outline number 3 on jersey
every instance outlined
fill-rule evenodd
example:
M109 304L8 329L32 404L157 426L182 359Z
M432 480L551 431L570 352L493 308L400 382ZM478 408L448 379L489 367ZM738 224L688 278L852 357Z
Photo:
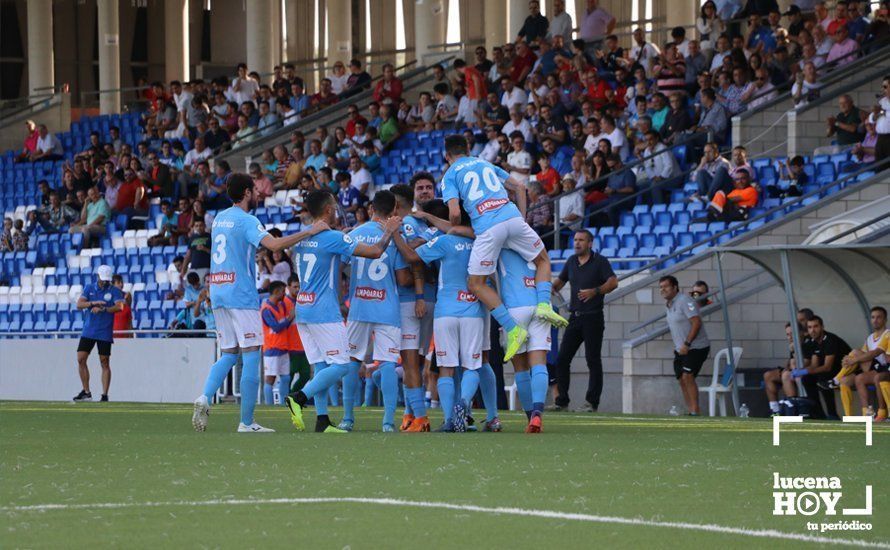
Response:
M212 256L212 260L214 264L219 265L225 262L227 254L225 249L227 240L225 234L218 234L214 239L214 250Z
M473 201L477 200L483 196L483 192L480 186L480 178L478 173L470 171L464 177L464 183L470 186L468 196L468 200ZM482 171L482 182L493 193L501 190L502 186L494 170L489 167L485 167Z

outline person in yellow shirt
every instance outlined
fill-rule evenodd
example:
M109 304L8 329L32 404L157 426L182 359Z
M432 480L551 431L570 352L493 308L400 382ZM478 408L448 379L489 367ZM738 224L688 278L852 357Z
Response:
M852 350L842 361L842 368L829 385L840 388L843 407L847 416L852 416L853 387L855 386L859 395L863 415L867 415L869 402L868 385L874 385L877 391L878 411L876 420L880 421L887 418L887 405L890 401L890 374L888 374L888 351L890 351L890 330L887 330L887 310L880 306L874 306L869 313L873 331L866 338L862 348Z

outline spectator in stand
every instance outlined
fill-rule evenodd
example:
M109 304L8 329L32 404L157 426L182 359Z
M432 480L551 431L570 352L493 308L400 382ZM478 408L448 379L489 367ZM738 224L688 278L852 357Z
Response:
M699 195L710 198L719 190L730 191L732 179L730 173L732 169L731 163L719 154L719 147L716 142L707 142L704 147L703 155L697 168L694 172L693 177L698 187L697 195L693 195L693 200Z
M144 184L137 174L132 168L127 168L125 172L124 182L121 185L114 210L114 212L125 215L127 219L127 229L136 229L144 222L137 222L133 217L139 217L143 218L148 215L149 205L149 201Z
M149 152L147 159L149 167L144 176L144 180L152 196L173 197L178 194L178 188L174 183L169 167L161 163L158 154L154 152Z
M219 150L225 146L231 139L229 132L222 128L219 121L215 118L211 118L208 122L208 131L201 136L201 138L208 149L213 150Z
M344 62L338 60L334 64L331 73L327 77L332 81L332 91L340 96L347 88L349 76L343 63Z
M271 110L269 102L264 100L259 102L259 108L258 112L260 117L258 127L260 135L264 137L270 135L280 127L280 120L277 113Z
M866 133L862 141L854 146L851 150L852 158L862 164L868 164L875 161L875 154L877 139L878 138L874 122L866 120L865 125Z
M866 30L863 42L863 50L868 54L872 53L885 45L887 40L890 35L890 17L888 17L888 7L885 5L875 10L873 19Z
M679 283L673 275L663 276L659 281L660 294L666 301L666 310L667 322L674 349L674 370L682 392L689 416L696 416L700 415L698 388L695 380L710 352L710 343L701 318L698 305L691 297L680 292Z
M175 246L176 241L175 232L178 225L178 215L174 210L169 200L163 200L161 203L161 211L156 220L157 233L148 239L148 244L150 247L171 245Z
M199 280L203 280L205 275L209 272L210 264L210 257L211 235L206 230L205 220L200 216L195 216L192 221L192 229L188 239L188 249L184 257L180 273L180 277L185 279L187 274L193 272L197 273Z
M725 71L718 75L719 86L718 93L719 98L724 105L731 116L744 111L743 98L747 92L750 85L747 81L747 68L735 67L731 74Z
M489 125L485 127L485 135L487 139L478 155L470 155L473 156L477 156L488 162L495 164L497 163L498 153L500 146L498 138L500 134L494 126Z
M401 80L395 76L395 67L390 63L385 63L382 68L382 78L376 83L373 94L374 100L383 104L387 99L390 103L398 104L401 98L403 87Z
M49 196L49 204L38 209L37 212L37 222L40 226L43 233L51 234L65 232L69 224L78 219L78 213L73 209L67 205L62 203L58 192L54 191L50 191Z
M859 43L849 37L849 32L846 24L838 25L834 33L834 42L827 55L826 63L835 64L835 69L856 60L856 53L859 49Z
M846 27L849 23L847 11L847 2L844 0L840 0L835 4L834 18L830 20L827 26L825 29L830 36L834 36L837 30L842 27Z
M776 39L771 28L764 24L761 15L755 13L748 16L748 32L744 42L747 49L752 52L767 53L772 53L777 46Z
M120 310L114 313L113 324L113 338L132 338L133 334L127 331L133 330L132 302L133 298L132 294L123 290L124 285L122 276L119 274L112 275L112 285L122 293L123 297L123 302Z
M501 104L508 109L512 108L514 106L524 107L528 102L528 97L526 93L523 89L516 85L514 80L510 76L505 76L500 79L502 91L503 90L500 100Z
M847 25L850 38L861 44L864 42L870 22L868 18L863 14L860 0L851 0L847 2L847 8L849 21Z
M566 4L565 0L553 0L553 14L550 19L547 38L551 40L558 36L562 37L564 44L569 44L572 39L573 24L572 17L566 11Z
M592 56L596 50L601 49L602 44L604 37L612 33L616 23L615 17L602 8L598 7L598 0L587 0L585 12L580 16L578 38L585 42L585 52Z
M340 95L345 98L358 94L365 89L369 88L372 81L371 75L363 70L361 61L357 59L352 59L349 64L350 76L347 78L345 90Z
M230 101L234 101L239 106L245 102L253 102L259 89L259 83L248 75L247 65L244 63L239 63L237 67L237 75L232 81L227 91L227 96Z
M506 162L502 167L510 173L510 176L523 183L528 183L533 163L533 159L526 149L524 138L520 132L515 132L509 136L512 150L507 156Z
M541 39L547 36L549 25L549 20L540 13L540 0L531 0L528 5L529 9L529 14L526 18L518 34L516 41L518 42L523 40L529 44L535 44Z
M688 47L688 55L685 57L684 62L686 68L685 77L685 87L687 94L693 95L698 91L697 76L708 69L710 65L709 60L705 54L701 51L697 40L690 40Z
M582 193L579 191L575 192L576 184L575 179L570 176L565 176L562 181L562 194L558 200L558 211L560 224L562 228L568 228L575 232L580 229L584 220L584 202ZM568 246L568 239L564 240L560 237L561 247Z
M651 199L653 204L663 203L664 190L670 188L668 184L660 185L661 182L671 181L680 175L680 170L672 151L660 141L658 133L653 130L646 133L646 146L640 155L641 163L636 168L638 188L651 188Z
M349 161L349 172L351 179L351 185L359 191L362 197L362 203L366 202L371 195L373 188L373 178L358 156L352 156Z
M339 172L335 178L339 186L338 197L338 202L340 206L346 214L346 218L345 222L347 226L355 226L357 221L356 218L356 211L362 206L362 199L360 191L351 185L351 178L348 172Z
M670 97L670 111L660 133L663 139L667 143L675 143L681 140L685 133L692 125L684 95L679 93L673 93Z
M605 157L609 171L608 178L603 191L607 201L603 205L608 207L608 217L612 226L618 227L621 211L628 210L633 207L632 201L628 200L620 202L625 198L637 192L637 179L634 171L624 168L620 155L613 153Z
M808 102L813 101L819 97L822 84L817 79L818 77L815 65L811 62L807 62L804 66L803 71L798 73L794 84L791 91L795 107L801 107L807 104Z
M663 126L670 110L667 104L667 98L660 92L653 94L650 101L650 108L647 114L651 119L653 131L659 132Z
M724 59L731 56L732 52L730 39L728 35L724 34L720 34L716 41L716 51L711 60L710 71L715 74L722 70L724 63Z
M672 42L677 48L679 56L685 59L689 54L689 41L686 37L686 29L680 25L671 29L671 36Z
M113 163L109 161L104 164L101 180L97 182L103 191L103 195L109 205L116 209L118 196L121 186L121 182L116 173L115 168Z
M310 103L315 109L319 110L339 102L340 97L333 93L331 82L328 78L321 79L319 91L310 98Z
M488 94L485 102L481 103L477 111L477 122L480 127L488 126L492 126L499 129L507 123L510 117L507 107L501 105L498 99L498 94L493 92Z
M442 129L446 127L452 127L457 115L459 105L454 96L450 94L448 85L444 83L438 83L433 88L437 103L433 119L436 129Z
M711 221L720 221L729 222L746 220L751 209L757 205L759 198L758 189L751 185L751 179L747 170L736 170L733 175L734 189L728 194L721 190L717 190L709 204L706 220Z
M778 96L778 92L769 79L769 73L766 68L761 67L756 70L754 82L746 88L740 99L744 106L743 109L754 109L774 99Z
M420 92L419 102L412 106L407 116L406 123L409 128L414 131L428 131L432 130L432 121L435 113L435 109L432 103L432 95L428 92Z
M93 186L88 190L86 200L84 201L79 221L70 226L69 230L70 234L83 233L83 248L93 248L93 244L97 243L99 238L105 235L105 226L111 215L111 210L104 198L102 198L97 187Z
M536 182L532 182L528 185L529 201L526 216L526 221L538 235L542 236L552 231L553 227L553 204L548 195L544 193L540 184ZM548 249L552 247L552 239L545 240L545 245Z
M728 125L729 116L724 106L717 101L717 97L715 92L712 88L708 88L701 91L701 97L702 107L700 116L698 122L691 130L696 131L707 132L707 136L703 135L703 139L710 137L710 140L720 144L725 141Z
M854 105L852 97L848 94L843 94L838 101L840 112L835 116L829 116L827 119L827 137L836 136L837 144L841 150L849 148L858 143L862 140L863 136L864 123L867 117L866 113Z
M775 198L780 198L793 197L802 195L802 190L809 182L809 177L804 170L804 160L802 156L798 155L790 159L787 164L780 160L779 168L778 180L775 186L768 186L766 190L769 196Z
M32 162L61 160L64 154L64 150L60 141L55 135L48 132L48 127L44 124L40 124L37 129L38 137L34 150L30 154L30 159Z
M306 159L305 168L312 168L318 170L326 165L327 157L321 150L321 141L314 139L309 142L309 155Z
M257 204L260 205L264 203L265 199L271 197L275 191L271 181L262 171L259 164L255 162L250 163L248 172L254 183L254 189Z
M518 42L516 45L516 55L512 62L512 67L510 73L510 78L520 86L524 86L526 78L530 73L537 59L537 57L528 44L524 42Z
M821 58L824 64L833 44L832 34L831 36L820 26L815 26L812 30L812 42L816 49L816 55Z
M0 233L0 252L14 252L15 248L13 242L13 232L14 226L13 219L9 217L4 217L3 224L2 233Z
M552 167L550 162L551 158L548 154L544 153L538 159L538 163L540 168L534 179L541 187L544 192L549 195L558 195L562 190L560 184L560 175L558 171Z
M380 108L381 120L377 130L380 142L383 146L381 152L389 148L400 136L399 126L397 121L393 114L393 105L385 104Z
M704 55L709 61L713 54L717 37L724 33L726 27L717 10L716 3L712 0L708 0L700 7L700 14L696 21L696 27L699 35L701 50Z
M645 75L650 78L653 77L653 71L654 65L661 54L659 48L653 44L646 41L644 31L642 27L637 27L633 32L634 45L630 53L630 60L632 71L639 67L645 71Z
M16 158L16 162L29 161L36 150L39 137L39 131L35 122L31 119L25 121L26 132L26 136L23 143L23 147L19 154Z
M568 136L568 128L563 117L558 117L553 114L553 110L550 105L546 104L540 108L540 118L536 130L537 141L542 143L547 138L552 139L555 145L561 145L567 142Z
M876 162L880 162L890 156L890 76L885 76L881 84L883 96L879 100L872 108L868 121L875 125L875 131L877 135L874 154Z
M487 57L487 52L484 46L477 46L474 52L475 63L474 67L482 74L483 78L487 78L487 74L491 69L494 63L489 59Z

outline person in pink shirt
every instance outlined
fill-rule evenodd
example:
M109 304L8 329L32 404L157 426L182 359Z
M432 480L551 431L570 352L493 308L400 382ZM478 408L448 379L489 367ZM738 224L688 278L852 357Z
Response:
M30 158L31 154L36 150L39 137L39 133L35 122L29 119L24 122L27 130L27 134L23 144L23 148L17 158L17 161L24 161Z
M264 200L274 194L274 189L271 181L267 176L263 174L258 163L251 163L249 167L249 173L254 183L254 189L258 206L262 205Z
M852 54L859 49L859 44L848 36L848 28L844 25L839 25L835 32L835 41L828 54L826 62L830 64L836 62L838 67L842 66L852 61L857 57Z

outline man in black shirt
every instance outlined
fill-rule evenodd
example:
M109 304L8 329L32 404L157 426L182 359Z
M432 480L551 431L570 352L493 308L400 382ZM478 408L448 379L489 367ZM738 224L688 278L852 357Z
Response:
M837 413L834 394L833 390L819 389L819 383L831 380L840 371L842 358L851 352L851 348L843 339L832 333L825 331L822 319L818 316L814 316L806 322L810 342L805 341L802 351L805 360L803 368L795 369L791 372L794 378L799 378L809 398L812 402L811 418L826 418L826 414L832 418L837 418ZM822 408L819 397L820 392L825 399L825 409Z
M569 282L571 297L569 307L571 314L559 348L555 377L558 393L553 410L563 410L569 406L570 365L581 344L584 343L586 360L590 375L586 397L586 404L578 410L588 412L595 412L599 405L603 382L601 353L604 330L604 296L617 288L618 281L607 259L592 251L593 235L584 228L574 234L574 254L570 257L553 285L554 291L559 292Z
M549 22L547 18L540 13L540 4L539 0L531 0L529 3L529 14L525 20L523 25L518 34L517 41L522 38L530 45L538 41L537 40L546 36L549 26Z
M188 248L182 266L181 276L184 280L188 272L196 272L202 282L210 267L210 256L211 234L206 231L206 226L203 218L195 218L192 223L192 232L188 238Z
M361 61L357 59L352 59L349 65L350 75L347 80L345 90L339 95L343 98L349 97L357 94L370 87L372 78L370 74L363 70Z

